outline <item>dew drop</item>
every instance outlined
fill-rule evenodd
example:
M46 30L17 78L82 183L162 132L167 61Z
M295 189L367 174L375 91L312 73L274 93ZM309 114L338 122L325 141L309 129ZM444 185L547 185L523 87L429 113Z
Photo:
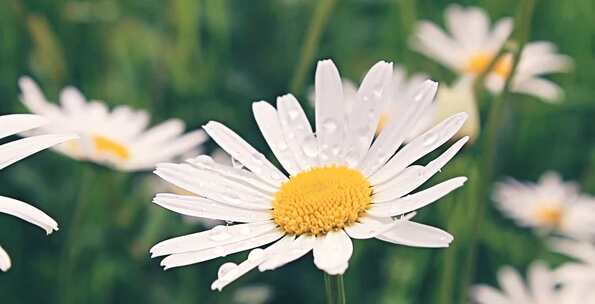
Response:
M431 133L424 136L423 143L426 146L430 146L434 144L438 139L438 138L437 134L433 133Z
M228 231L227 227L222 225L218 225L210 230L209 235L209 239L216 242L220 242L228 239L232 237L232 236Z
M302 143L302 149L305 155L311 158L317 157L318 153L317 146L314 138L312 137L305 137Z
M226 252L224 248L219 246L219 247L214 248L213 251L216 256L221 257L222 257L226 256Z
M288 149L288 145L284 142L278 142L276 145L277 149L280 151L284 151Z
M277 172L274 171L270 173L270 177L274 180L278 180L282 179L282 175Z
M218 271L218 278L221 278L230 273L237 270L238 265L232 262L229 262L222 265L221 265Z
M264 256L264 250L260 248L256 248L249 252L248 259L251 260L257 260Z
M335 120L331 119L325 119L327 120L323 121L322 125L326 133L333 133L337 130L338 126L337 122Z
M299 111L295 109L293 109L288 112L288 117L289 115L290 120L294 120L298 118L299 114Z

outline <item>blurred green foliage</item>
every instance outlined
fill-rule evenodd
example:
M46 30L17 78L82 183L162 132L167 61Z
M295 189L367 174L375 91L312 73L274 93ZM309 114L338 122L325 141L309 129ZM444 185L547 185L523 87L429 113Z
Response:
M307 108L306 96L313 81L312 73L317 59L332 58L345 76L356 81L375 62L382 59L405 65L411 71L421 71L447 84L455 77L439 65L408 49L407 41L416 19L423 18L442 23L442 13L449 1L381 0L308 1L300 0L255 1L207 0L136 1L7 0L0 2L0 114L25 112L18 100L17 78L23 74L35 77L53 101L62 86L77 85L89 98L105 100L109 105L126 104L151 111L155 122L178 116L192 128L198 128L210 119L226 123L262 151L268 151L251 115L250 102L262 99L272 101L293 86ZM87 164L82 164L50 152L43 152L0 172L1 194L33 203L55 218L63 229L47 238L35 227L6 216L0 217L0 241L13 257L14 267L0 277L1 303L64 303L63 292L75 303L230 303L234 290L255 282L271 285L274 303L320 303L323 299L322 276L308 256L277 271L260 274L255 270L220 293L208 290L220 264L245 258L245 253L165 272L147 256L150 246L161 239L203 229L150 203L153 192L145 173L130 175ZM560 171L566 178L579 180L585 190L595 191L595 4L592 0L538 1L530 39L552 41L575 60L575 71L553 78L564 87L567 99L561 105L549 105L531 97L516 96L508 103L495 165L498 176L510 175L520 179L534 179L548 169ZM458 292L464 282L465 249L475 231L464 230L474 207L473 178L482 174L474 165L475 150L467 149L437 179L463 174L471 177L468 186L420 213L422 221L449 229L456 237L454 245L446 251L392 246L378 241L355 241L355 253L345 277L349 303L466 303L465 297ZM493 282L496 270L505 263L522 268L537 257L556 263L559 259L543 250L543 245L531 232L517 227L490 207L483 221L476 271L471 275L474 282ZM480 5L489 11L492 18L515 15L518 0L460 1L464 5ZM75 248L64 248L75 206L83 201L87 203ZM78 255L66 286L61 286L63 271L61 259L67 249ZM82 185L83 176L91 176L92 184ZM443 264L450 254L457 263ZM306 37L320 29L319 39ZM215 147L209 142L207 152Z

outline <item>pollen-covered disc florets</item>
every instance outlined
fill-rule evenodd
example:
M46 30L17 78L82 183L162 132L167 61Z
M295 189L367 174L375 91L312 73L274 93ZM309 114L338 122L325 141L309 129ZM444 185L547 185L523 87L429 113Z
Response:
M297 174L284 183L276 194L273 204L273 219L286 233L296 235L306 234L319 235L348 226L355 222L359 217L363 215L371 203L372 189L369 182L360 172L344 166L327 166L314 168Z

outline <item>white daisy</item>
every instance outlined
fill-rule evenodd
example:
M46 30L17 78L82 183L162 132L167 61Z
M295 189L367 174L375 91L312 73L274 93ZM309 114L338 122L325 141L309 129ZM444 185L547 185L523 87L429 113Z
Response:
M74 135L39 135L5 143L0 146L0 170L24 158L54 145L76 138ZM49 234L58 229L58 224L50 217L38 209L28 204L11 198L0 196L0 213L9 214L29 222L42 228ZM40 116L26 114L28 115L10 115L0 116L0 139L21 132L42 126L49 121ZM11 261L7 253L0 246L0 270L7 271L11 266Z
M121 170L129 171L146 170L153 167L156 163L170 160L175 157L195 149L207 139L203 131L199 130L182 135L184 128L184 123L177 119L171 119L147 130L149 115L146 111L134 110L127 106L119 106L110 112L104 102L96 101L88 101L75 87L65 87L60 94L60 106L48 102L38 86L29 77L22 77L19 82L22 93L22 102L33 113L41 115L49 119L51 123L38 131L34 131L28 134L36 134L40 132L74 132L80 136L79 140L55 147L56 150L70 157L80 160L87 160L106 165Z
M318 62L315 79L316 101L316 134L312 129L298 101L291 94L277 98L277 108L264 101L253 103L253 110L259 128L275 156L288 173L288 177L238 135L219 122L210 122L203 127L218 145L244 166L247 170L216 164L209 156L201 156L182 164L167 163L158 165L155 173L164 179L195 194L190 196L162 193L153 198L156 204L181 214L243 223L229 226L218 226L210 230L163 241L150 249L153 257L169 255L160 262L166 269L201 262L272 243L267 249L252 249L246 261L240 264L227 263L221 266L218 278L211 287L219 290L257 266L261 271L274 269L313 251L315 266L331 275L342 274L347 268L353 249L351 238L364 239L375 237L391 243L424 247L447 247L453 239L451 235L439 229L410 221L414 211L439 199L465 182L465 177L454 178L422 191L409 195L443 167L464 145L468 138L459 140L436 159L425 166L411 164L450 139L464 123L467 114L460 113L449 118L396 151L432 101L438 84L429 80L419 89L407 111L389 123L372 143L381 112L380 105L384 102L392 84L392 63L378 62L366 75L358 91L353 111L346 114L341 78L332 60Z
M557 282L554 273L548 269L546 265L540 262L535 262L529 267L528 278L528 284L524 283L522 278L518 272L510 267L505 267L500 270L498 274L498 280L501 290L485 285L477 285L472 289L471 294L472 302L479 304L569 304L586 303L588 302L577 301L577 296L573 290L557 286Z
M420 22L412 40L412 47L421 53L439 62L459 74L473 77L483 73L511 34L513 23L511 18L501 18L491 29L489 19L485 11L477 7L464 8L458 5L450 5L445 12L446 24L450 34L445 33L434 23L427 21ZM537 96L547 101L556 101L562 97L561 89L554 83L538 76L547 74L568 71L572 64L572 60L568 56L557 54L556 48L551 42L532 42L524 46L519 63L512 80L511 85L511 91ZM501 91L512 70L512 54L506 53L496 61L493 70L488 73L485 82L486 87L493 92Z
M501 18L492 28L487 13L479 7L462 7L453 3L445 11L445 20L449 34L445 33L438 25L428 21L422 21L418 23L412 41L412 47L421 53L435 60L459 74L470 75L477 75L483 72L496 54L502 47L512 32L513 24L512 18ZM497 65L496 70L501 69Z
M592 197L580 193L577 185L572 182L563 182L560 176L553 172L544 173L537 183L522 183L512 179L496 184L493 198L502 212L513 219L521 226L534 228L541 232L552 232L562 234L574 238L595 238L595 201Z

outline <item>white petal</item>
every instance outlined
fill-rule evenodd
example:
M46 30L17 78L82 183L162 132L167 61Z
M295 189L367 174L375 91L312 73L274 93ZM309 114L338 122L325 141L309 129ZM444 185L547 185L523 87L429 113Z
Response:
M460 71L464 68L466 57L466 55L459 43L447 35L437 26L430 22L422 21L417 24L411 43L412 48L429 57L438 61L438 62L455 71Z
M184 135L169 142L154 144L162 147L153 153L147 153L147 148L138 146L134 142L132 149L135 151L132 153L138 156L126 166L131 170L140 170L152 168L157 162L168 161L177 156L179 156L194 150L207 139L206 134L201 130L195 130ZM152 151L155 148L151 147Z
M312 128L302 108L296 98L291 93L277 98L277 108L279 115L281 125L286 141L296 160L301 170L306 170L318 164L317 158L319 150L318 143L313 133Z
M77 138L79 137L75 135L42 135L25 138L4 144L0 146L0 170L20 160L40 151L60 143Z
M396 153L396 155L390 159L387 164L370 177L371 184L379 184L387 181L412 163L429 153L443 144L456 134L458 130L462 127L468 116L466 113L458 113L446 119L437 125L416 138Z
M251 186L265 193L272 195L278 191L278 188L272 186L256 177L253 173L239 168L235 168L215 162L210 156L205 155L201 155L195 158L187 160L187 162L200 169L215 173L224 178L240 183Z
M464 137L458 141L438 157L425 166L411 166L405 169L394 178L383 184L377 185L374 186L374 194L373 201L374 203L383 202L399 198L407 194L416 189L428 180L435 174L441 170L456 154L465 144L469 139L469 137Z
M440 229L430 226L406 220L396 220L393 228L375 237L381 240L402 245L419 247L434 248L448 247L454 238L448 233Z
M283 182L287 180L287 177L260 153L234 132L222 124L217 122L212 121L203 127L218 145L246 167L252 171L258 177L274 186L278 186Z
M346 106L344 102L343 91L341 79L338 71L332 60L323 60L318 62L315 77L315 87L316 135L318 139L319 147L319 153L318 158L323 164L334 163L344 163L340 156L343 151L346 137L346 115L345 110Z
M303 256L312 250L317 241L314 236L305 235L301 235L294 240L292 236L292 241L285 245L283 249L278 251L275 253L268 256L263 263L259 265L259 271L273 270L277 268L285 265Z
M502 47L511 34L513 27L513 19L509 17L506 17L501 19L495 24L488 41L485 42L485 48L493 53L498 52Z
M355 101L353 105L353 110L348 114L349 132L349 138L350 142L347 148L345 159L348 165L354 167L365 155L369 148L376 131L381 111L387 103L390 96L390 87L392 84L392 63L381 61L373 66L368 72L364 78L360 87L355 96Z
M376 203L367 211L371 215L382 217L388 217L395 216L411 212L416 210L436 201L452 191L462 186L468 178L465 177L456 177L429 188L401 198L396 200L382 203Z
M220 220L239 222L259 222L271 219L273 215L268 211L260 211L237 208L208 199L194 196L185 196L166 193L159 193L154 197L153 202L165 208L184 215Z
M20 201L11 198L0 196L0 213L5 213L19 218L33 224L38 226L46 231L47 235L58 229L58 225L56 221L40 210L30 205Z
M221 177L211 172L200 170L188 164L180 164L164 163L158 165L155 174L178 187L186 190L206 198L234 207L259 210L264 210L271 209L271 204L273 200L272 196L263 193L253 187L227 179Z
M537 261L532 263L529 269L528 276L529 289L530 289L533 295L535 303L546 303L555 297L555 290L556 282L554 282L553 276L550 271L544 263L540 261Z
M43 117L38 115L28 114L14 114L10 115L6 115L0 116L0 138L2 138L32 129L37 128L48 123L48 120Z
M358 221L349 226L345 227L345 231L351 238L358 239L367 239L372 238L389 230L397 223L394 221L385 222L381 221L376 218L368 216L362 216Z
M60 93L60 102L65 113L72 115L81 115L81 114L86 106L86 99L83 95L77 88L73 87L65 87Z
M412 104L403 115L401 119L394 119L389 122L387 127L384 128L372 145L369 151L362 162L358 166L366 176L370 176L386 163L403 142L421 115L428 107L432 101L437 91L438 84L428 79L421 87L412 99Z
M5 250L0 246L0 270L4 272L6 272L11 266L11 261L9 256Z
M483 285L479 285L472 288L471 293L471 298L479 304L511 304L510 299L506 298L501 292L492 287Z
M222 265L219 271L218 279L211 284L211 289L220 291L226 286L248 272L261 264L271 255L281 251L285 248L285 245L292 241L293 237L289 236L287 236L263 250L259 248L252 250L249 254L247 259L239 265L230 265L233 267ZM224 271L222 271L224 267L229 267Z
M448 28L453 34L457 42L470 49L479 49L484 46L485 41L484 39L488 36L489 26L489 19L486 13L483 9L476 7L461 8L459 5L450 5L445 12L447 24Z
M136 144L143 145L148 145L155 144L161 142L167 141L176 137L183 133L185 125L182 120L176 119L171 119L164 122L153 127L146 131L137 139ZM127 114L124 112L129 112L124 110L121 117L126 117ZM116 115L116 111L118 108L115 109L112 115Z
M197 251L175 254L170 255L162 260L161 263L165 270L170 268L183 266L198 263L220 257L226 256L230 254L243 251L268 244L275 241L284 236L284 232L278 230L274 230L246 240L220 246L213 248Z
M292 175L294 175L301 171L299 166L296 161L293 153L290 149L284 136L276 109L268 103L263 101L253 103L252 107L255 118L260 130L271 149L282 166Z
M36 114L49 115L59 115L60 111L58 107L48 102L38 86L31 78L25 76L19 79L19 86L22 92L21 100L26 107L32 112Z
M505 293L513 300L518 303L531 303L531 296L524 283L521 276L515 270L510 267L503 267L498 273L498 281L500 286Z
M560 102L563 96L563 92L561 88L556 84L549 80L538 78L531 78L516 82L516 80L513 84L513 91L515 92L522 93L535 96L541 98L545 101L550 102Z
M269 221L266 222L239 224L229 226L219 225L209 230L173 238L161 242L153 246L150 250L152 258L160 256L186 252L203 250L246 240L258 236L276 229L277 225Z
M353 245L351 240L347 234L342 230L337 231L332 231L321 237L317 237L317 241L313 250L314 262L317 267L331 275L337 275L341 274L346 270L342 266L348 263L353 251Z

